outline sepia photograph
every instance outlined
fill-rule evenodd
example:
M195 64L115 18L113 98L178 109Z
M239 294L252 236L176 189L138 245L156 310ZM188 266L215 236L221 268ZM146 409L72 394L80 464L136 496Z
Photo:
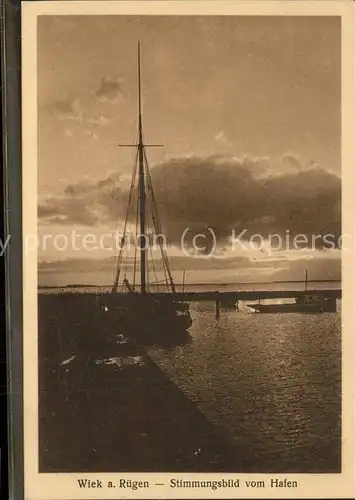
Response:
M120 14L89 11L40 12L36 17L35 64L36 118L32 117L37 168L28 174L35 189L29 210L36 220L24 237L25 255L35 252L36 264L30 274L35 280L36 330L27 341L36 357L32 390L36 395L35 403L37 474L44 477L71 477L70 483L81 499L94 492L106 498L123 498L138 490L142 496L163 495L176 498L227 494L231 497L256 495L297 496L302 475L341 477L351 464L344 463L343 395L344 264L344 251L353 251L353 240L344 230L343 109L342 63L344 40L341 15L243 14L201 10L192 12L135 9ZM30 188L24 183L24 196L30 198Z

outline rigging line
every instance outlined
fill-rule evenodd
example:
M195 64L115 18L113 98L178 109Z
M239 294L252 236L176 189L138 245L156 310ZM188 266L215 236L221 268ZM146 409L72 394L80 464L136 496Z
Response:
M150 173L149 168L147 168L147 173L148 182L149 182L151 186L151 190L153 205L155 212L156 221L157 221L158 230L162 235L162 228L156 203L155 196ZM172 276L169 261L167 255L159 241L161 253L166 266L169 277L171 287L173 292L175 292L175 285ZM147 156L146 158L145 150L144 153L145 159L147 163L147 167L148 167Z
M123 281L127 280L127 276L129 264L129 245L127 249L127 231L125 227L124 232L124 238L122 254L121 268L123 272L124 279ZM132 208L132 204L134 203L128 203L127 222L131 220ZM133 197L133 193L132 191L132 195Z
M168 271L167 268L168 263L165 255L162 248L162 244L159 239L158 242L161 254L162 255L163 269L165 280L165 282L168 289L169 287L169 277L167 271ZM161 231L158 229L156 220L154 214L152 215L153 219L153 222L155 229L157 233L161 234Z
M152 269L153 273L152 273L155 280L154 282L150 283L151 285L155 284L156 288L156 292L157 290L159 293L160 289L158 283L158 278L155 265L153 253L151 246L150 249L150 253L152 265Z
M158 231L162 234L163 233L158 211L157 208L157 204L155 198L154 190L153 188L151 176L149 169L148 167L147 169L147 173L148 181L150 184L151 188L153 205L156 221Z
M147 157L146 150L143 145L143 165L145 173L147 180L147 186L148 190L151 194L151 200L147 199L147 202L152 201L152 214L151 212L152 218L153 226L158 236L158 231L155 219L154 213L156 209L154 203L154 193L152 184L151 179L149 175L149 166ZM157 277L154 258L152 250L150 249L151 258L153 271L156 281ZM166 282L167 287L169 288L169 284L168 278L166 272L166 262L164 262L164 258L162 255L163 264L162 268L165 276ZM144 145L144 135L142 130L141 132L142 136L142 141ZM160 241L159 239L159 245L161 249ZM149 271L149 262L148 264L148 273ZM149 212L146 210L146 214Z
M119 281L119 278L122 267L126 270L126 266L122 266L122 260L124 257L125 251L126 239L127 225L130 214L131 202L130 200L131 196L131 191L130 193L129 200L126 215L124 226L123 234L120 241L120 248L119 255L117 263L116 274L114 285L114 290L113 291L117 290L117 286Z
M149 278L150 267L149 256L150 242L149 238L150 238L149 234L149 230L148 211L149 213L148 207L149 199L150 198L146 197L146 203L145 218L145 222L146 234L143 236L145 237L144 244L147 246L148 243L148 250L147 255L148 253L148 259L146 269L146 280L148 292L150 287ZM143 162L143 169L144 167L145 166Z
M121 265L124 277L124 280L127 280L127 275L129 268L129 246L130 248L129 241L129 235L125 227L124 234L124 238L122 260ZM127 225L129 220L131 220L132 208L132 203L129 203L129 209L127 219ZM128 248L127 245L127 240L128 242Z
M159 293L160 292L160 288L158 282L158 277L155 258L154 257L153 249L153 245L150 245L149 250L150 250L151 262L152 273L155 280L156 289ZM153 205L150 212L149 210L149 213L152 218L152 229L156 232L156 227L154 219L153 209ZM151 190L152 186L149 182L147 183L148 187L148 192L151 193L152 189ZM165 280L167 283L167 280L165 267L163 264L163 271L165 276ZM152 199L148 201L152 202ZM154 283L150 283L151 286ZM147 166L146 164L146 168L147 170Z
M151 244L149 248L150 252L151 260L152 265L153 275L155 279L155 283L157 291L159 292L160 290L158 283L158 279L155 265L155 261L154 258L152 245ZM152 192L151 191L151 187L149 181L148 183L148 193ZM152 220L154 228L155 228L154 220L154 216L152 212L151 214L152 216Z
M122 259L124 255L125 241L126 237L127 225L130 211L132 194L134 189L136 175L137 167L138 151L136 151L135 159L133 168L128 201L123 234L120 243L120 249L116 269L116 275L113 287L112 288L112 292L117 291L121 267L122 267Z
M137 262L137 258L138 236L138 232L139 210L139 188L138 186L135 190L136 198L136 209L135 230L134 251L133 277L133 290L135 289L136 283ZM138 163L138 147L136 150L136 170L138 170L137 161ZM136 137L136 143L138 143L139 137L139 132L137 132Z
M167 288L168 291L169 289L169 279L167 273L166 267L163 257L162 260L162 267L164 276L164 280L163 281L165 284ZM155 231L157 232L156 222L155 221L154 214L152 214L152 218ZM158 279L157 274L155 272L155 277L157 281ZM153 259L153 261L153 264L155 270L154 261ZM159 290L159 287L158 288Z
M162 255L162 266L165 280L164 280L167 287L168 289L169 287L169 279L167 274L166 263L164 258ZM152 217L153 223L156 233L159 233L154 215L152 212ZM160 250L161 252L161 244L159 239L158 242Z
M156 208L153 202L152 213L152 217L154 228L156 232L158 238L158 235L162 234L162 231L158 228L154 212L154 208L156 211ZM164 275L167 288L169 289L169 279L167 273L166 259L165 259L163 254L162 254L163 268ZM148 163L146 163L146 168L148 184L148 188L153 198L154 193L152 184L151 179L149 175L149 170ZM160 238L158 241L161 253L162 253L162 244L161 246ZM145 159L147 160L146 156Z
M119 255L117 260L116 273L113 287L112 288L112 292L116 292L119 280L121 264L123 251L125 244L125 239L126 235L127 225L131 202L133 189L134 188L135 180L137 170L138 150L136 154L135 164L133 170L130 187L128 202L124 224L124 228L122 237L120 243L120 248Z
M145 154L145 158L147 163L146 170L148 182L148 185L150 185L152 199L153 205L153 211L155 219L154 220L155 229L161 234L162 234L162 229L159 218L155 199L154 195L154 191L151 178L146 155Z
M151 283L151 284L155 283L156 289L156 291L160 292L160 288L158 282L158 277L155 265L155 263L153 253L151 248L151 257L152 261L153 275L155 279L155 282Z
M150 245L150 253L152 266L153 274L154 277L156 282L158 281L157 272L155 264L155 261L152 248ZM154 217L153 208L152 206L152 209L150 213L152 217L152 224L155 231L157 234L157 230ZM147 183L148 193L152 194L151 193L151 185L149 181ZM163 271L165 276L165 280L167 284L168 283L164 263L163 266ZM157 287L157 291L161 291L158 285ZM147 163L145 166L146 172L147 170Z
M133 288L135 288L136 283L137 263L138 240L139 214L139 193L137 188L136 193L136 215L135 226L136 230L135 235L134 249L135 247L134 254L134 259L133 278Z
M131 244L130 240L127 248L127 244L126 246L127 241L125 241L123 255L124 262L123 263L124 274L124 278L126 281L128 277L129 279L129 271L131 266L130 259L129 251L130 249L130 242ZM134 193L135 183L134 181L132 188L131 199L128 205L129 209L128 208L129 211L127 219L127 223L132 220L132 214L134 214ZM126 227L124 233L126 238L127 235L127 231ZM128 232L129 236L131 235L131 231ZM125 289L126 291L126 287L125 285Z
M169 278L167 272L166 263L163 255L162 257L162 264L165 281L166 287L167 285L167 289L169 289ZM153 214L152 213L154 227L157 233L159 232L160 233L157 229L155 218ZM160 250L161 254L162 252L162 250L160 240L158 242Z

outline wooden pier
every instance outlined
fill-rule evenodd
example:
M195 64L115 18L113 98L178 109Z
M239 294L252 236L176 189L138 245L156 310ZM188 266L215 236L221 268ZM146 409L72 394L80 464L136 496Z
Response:
M186 301L190 302L199 301L211 301L215 302L215 314L216 320L220 320L221 308L232 309L232 308L239 309L239 301L259 302L264 299L292 299L301 298L307 295L315 295L323 298L340 299L342 294L340 289L306 290L281 290L273 291L269 290L241 291L234 291L222 292L218 291L198 292L187 292L163 293L159 293L151 294L164 300L165 296L169 300Z
M221 291L217 290L203 291L159 292L150 293L150 295L156 297L161 301L165 299L169 301L173 300L187 302L214 302L216 306L216 319L219 320L221 313L221 308L226 309L239 309L239 305L240 301L256 302L267 299L293 299L302 298L306 295L313 295L324 298L337 299L341 299L342 295L342 288L333 288L331 289L314 289L292 290L263 290L259 289L249 290ZM113 293L109 291L97 292L94 287L87 287L90 291L78 292L73 290L73 286L61 288L57 287L57 291L54 295L63 295L69 298L73 295L84 297L105 297L106 301L110 296L110 303L118 300L123 302L129 294L117 292ZM85 288L78 286L75 288Z
M312 290L268 290L230 291L222 292L217 290L215 291L193 291L189 292L161 293L152 293L151 295L155 296L160 299L164 298L190 302L203 301L217 301L218 299L223 303L224 300L230 303L232 299L235 299L235 303L238 301L253 301L267 299L301 298L307 295L316 295L325 298L331 298L340 299L342 294L342 289L317 289Z

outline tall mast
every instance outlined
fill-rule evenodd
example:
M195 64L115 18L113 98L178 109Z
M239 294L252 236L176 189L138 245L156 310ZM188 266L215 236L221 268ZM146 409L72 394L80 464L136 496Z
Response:
M140 261L140 277L141 293L147 293L146 272L147 261L146 220L146 213L145 166L148 170L145 149L148 147L162 147L162 144L144 144L143 138L141 86L141 59L140 42L138 42L138 143L132 144L120 144L121 147L132 147L137 148L138 156L138 185L139 207L139 224L140 228L139 235ZM112 291L116 291L119 277L122 253L120 253L117 264L116 275ZM134 181L136 174L136 170L133 171L132 183L130 193L130 197L134 185ZM149 170L147 176L148 189L151 189ZM171 283L172 281L170 270L168 270ZM126 221L128 220L128 212L127 210Z
M144 162L144 148L142 128L141 90L141 72L140 49L140 42L138 42L138 114L139 124L138 152L139 172L139 204L140 226L140 235L139 239L140 253L140 261L141 293L146 293L146 230L145 226L146 214L146 198L145 185Z

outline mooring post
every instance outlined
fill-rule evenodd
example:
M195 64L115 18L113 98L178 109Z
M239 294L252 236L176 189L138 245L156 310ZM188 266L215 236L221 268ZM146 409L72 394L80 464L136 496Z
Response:
M220 301L218 296L217 294L216 305L216 320L218 321L220 318Z
M62 362L62 364L65 360L64 357L64 353L62 337L61 331L56 322L56 324L57 334L59 342L59 349ZM67 382L66 371L64 368L62 372L63 374L63 382L66 402L68 402L68 389Z
M237 299L236 304L236 310L239 311L239 299Z

